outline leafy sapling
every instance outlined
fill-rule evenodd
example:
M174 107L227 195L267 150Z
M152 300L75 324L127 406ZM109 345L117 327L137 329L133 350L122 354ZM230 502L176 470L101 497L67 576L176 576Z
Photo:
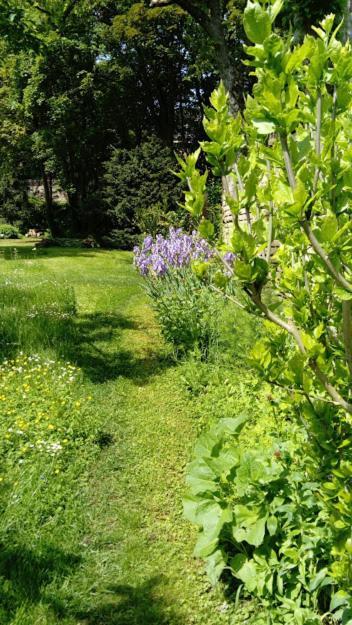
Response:
M332 571L347 588L351 575L351 559L347 547L351 544L352 466L352 176L352 151L350 139L352 128L352 54L350 41L343 43L338 39L342 24L336 24L334 15L328 15L300 45L293 38L280 36L274 29L274 22L282 6L281 0L249 1L244 14L244 27L251 45L246 47L249 65L256 80L252 94L248 96L243 115L234 119L230 111L228 95L222 83L212 96L211 106L205 110L204 126L210 140L201 144L213 174L232 180L227 199L234 216L234 228L229 245L220 245L216 255L209 261L216 288L233 301L233 287L242 291L248 312L266 319L267 336L253 348L253 358L269 382L287 392L285 408L308 432L307 449L316 454L316 478L323 484L321 491L334 533ZM197 152L188 162L187 180L192 196L191 204L186 198L185 208L196 218L201 218L204 187L199 193L192 181L197 178L196 170ZM279 249L273 246L273 240L280 241Z

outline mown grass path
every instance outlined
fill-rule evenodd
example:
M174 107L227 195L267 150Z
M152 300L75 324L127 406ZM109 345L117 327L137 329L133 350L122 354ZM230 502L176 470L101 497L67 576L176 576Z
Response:
M191 405L181 384L179 371L167 356L152 313L127 253L72 250L51 250L36 260L8 262L6 269L9 273L15 270L33 276L38 274L66 281L73 286L77 300L78 316L75 341L61 346L64 355L83 369L86 390L92 397L92 406L101 425L102 451L90 468L87 493L82 496L82 505L86 506L85 525L77 533L80 564L45 590L41 598L47 609L32 619L33 625L63 624L68 625L209 625L235 622L221 592L211 590L200 563L193 559L194 531L182 517L181 499L184 488L184 470L196 437L196 427Z

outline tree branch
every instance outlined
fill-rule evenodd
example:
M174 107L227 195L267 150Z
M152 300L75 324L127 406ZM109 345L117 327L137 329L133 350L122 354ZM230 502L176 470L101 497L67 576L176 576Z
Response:
M352 293L352 284L339 272L330 259L329 256L322 247L310 227L308 215L300 224L311 244L316 254L320 257L329 273L342 288ZM294 190L296 186L296 181L286 136L281 133L280 138L283 151L285 165L290 186Z
M351 300L342 302L343 322L343 333L345 352L346 360L350 374L352 379L352 313L351 315L352 308L352 304Z
M210 285L211 290L212 290L220 295L221 295L236 305L236 306L245 311L248 312L245 306L238 301L237 299L218 288L213 285Z
M264 314L268 319L289 333L295 340L301 353L307 356L306 348L304 346L303 341L298 329L296 327L292 322L287 322L271 311L261 299L260 294L253 289L250 292L251 299ZM352 414L352 405L344 399L333 385L329 381L325 373L321 370L316 361L312 359L308 359L308 364L322 385L333 400L336 403L350 414Z
M322 96L320 88L318 91L317 103L316 120L316 127L315 148L316 154L320 159L321 153L321 136L322 114ZM313 185L313 194L315 194L317 189L319 178L320 170L319 172L319 167L317 164L315 171Z
M241 194L244 194L245 190L243 182L237 163L234 166L234 170L236 174L238 182L238 187ZM251 218L249 209L247 205L246 206L245 211L248 229L250 234L252 229L251 224Z
M268 226L267 237L268 241L267 243L266 260L269 265L271 261L271 256L273 236L273 222L274 204L272 200L270 200L269 205L269 215ZM266 161L269 180L269 184L271 179L271 164L269 160Z
M352 284L346 280L344 276L338 271L330 259L329 256L322 247L310 227L309 223L307 219L303 220L300 224L308 238L316 254L320 257L329 273L342 288L351 293L352 293Z

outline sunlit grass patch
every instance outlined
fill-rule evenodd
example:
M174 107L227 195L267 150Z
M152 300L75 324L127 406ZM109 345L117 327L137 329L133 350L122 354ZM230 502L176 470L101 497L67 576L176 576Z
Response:
M15 272L11 275L0 280L0 356L11 356L21 350L25 350L29 352L59 347L61 343L68 340L73 331L73 321L76 311L75 295L71 286L53 279L40 279L36 276L33 280L25 279L22 272Z

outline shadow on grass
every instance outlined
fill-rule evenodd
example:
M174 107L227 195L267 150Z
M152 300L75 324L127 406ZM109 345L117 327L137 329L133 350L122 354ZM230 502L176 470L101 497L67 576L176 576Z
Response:
M2 625L7 625L11 623L17 610L26 605L36 605L45 599L45 589L53 580L57 580L70 574L80 563L80 557L52 546L43 546L40 552L33 551L24 545L15 545L5 544L0 544L0 621Z
M131 264L132 252L123 250L115 250L96 248L64 247L53 247L32 249L34 248L29 245L14 244L12 245L2 246L0 241L0 260L14 261L15 260L34 260L42 258L53 258L66 257L73 258L77 257L92 258L116 251L119 252L118 264Z
M81 612L75 615L83 625L172 625L181 624L174 608L170 606L165 606L164 602L158 595L158 586L163 580L163 576L155 576L140 586L135 587L127 585L114 585L109 588L110 600L85 612Z
M121 376L132 380L139 386L146 384L150 378L173 365L172 360L158 350L146 349L139 353L132 346L130 350L121 347L121 339L124 330L145 331L138 323L121 314L116 314L93 313L84 315L77 320L74 333L71 332L71 339L61 346L61 356L78 365L92 382L99 383L115 379Z

